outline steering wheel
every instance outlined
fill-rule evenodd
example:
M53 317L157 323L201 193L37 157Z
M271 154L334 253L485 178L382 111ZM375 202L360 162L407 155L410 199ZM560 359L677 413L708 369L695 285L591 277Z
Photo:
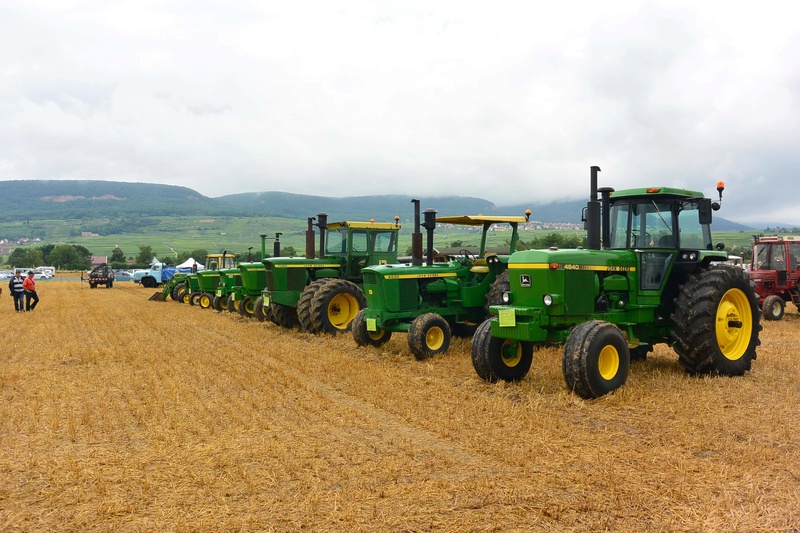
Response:
M466 249L462 249L458 254L464 256L465 260L465 264L466 263L470 264L477 260L477 256L468 250Z

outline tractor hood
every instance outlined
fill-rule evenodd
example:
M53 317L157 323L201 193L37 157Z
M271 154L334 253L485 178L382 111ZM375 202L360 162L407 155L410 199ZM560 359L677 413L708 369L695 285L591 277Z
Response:
M628 252L600 250L574 249L549 249L545 250L534 250L520 251L513 254L509 261L509 269L518 269L583 270L625 271L635 271L637 262L636 254L632 250Z

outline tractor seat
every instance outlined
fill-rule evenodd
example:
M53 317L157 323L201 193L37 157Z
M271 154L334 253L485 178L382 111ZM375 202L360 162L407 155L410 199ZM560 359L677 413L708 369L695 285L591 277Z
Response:
M476 259L472 264L471 269L470 267L470 272L478 274L485 274L489 273L489 268L486 259Z

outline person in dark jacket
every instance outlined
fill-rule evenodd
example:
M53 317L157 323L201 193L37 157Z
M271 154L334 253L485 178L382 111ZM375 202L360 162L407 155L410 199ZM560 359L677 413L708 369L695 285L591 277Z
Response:
M25 292L24 284L24 280L19 270L17 270L9 282L9 290L14 302L15 312L23 312L24 310L23 300Z
M39 298L36 291L34 273L31 269L28 274L23 283L26 299L25 303L26 311L33 311L39 301Z

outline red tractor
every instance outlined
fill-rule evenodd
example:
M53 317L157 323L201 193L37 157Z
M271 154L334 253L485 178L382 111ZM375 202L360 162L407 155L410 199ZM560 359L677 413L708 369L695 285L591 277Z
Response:
M791 302L800 309L800 292L798 292L798 280L800 280L800 236L769 236L767 237L755 237L753 248L753 256L750 277L755 284L755 288L760 300L765 320L780 320L784 315L785 302Z

